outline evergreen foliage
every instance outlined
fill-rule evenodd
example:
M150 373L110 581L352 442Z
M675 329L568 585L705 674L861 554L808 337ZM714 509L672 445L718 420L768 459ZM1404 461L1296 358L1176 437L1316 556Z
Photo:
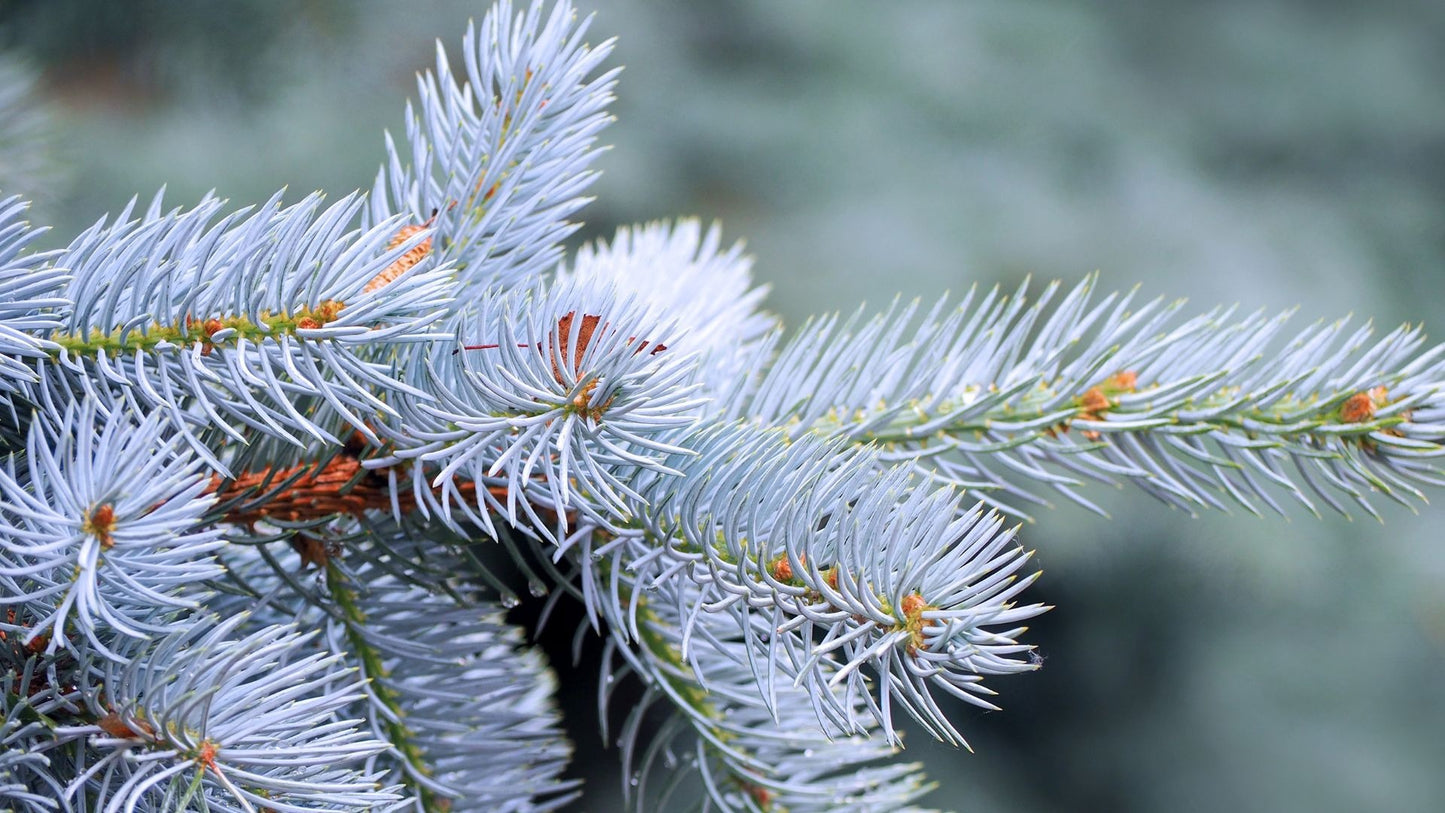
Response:
M993 710L992 678L1039 668L1022 624L1048 608L1022 596L1036 577L1014 526L1051 491L1089 507L1086 482L1129 483L1181 509L1366 510L1380 497L1411 504L1445 479L1445 359L1409 325L1382 336L1337 321L1287 335L1284 318L1222 310L1181 317L1182 306L1050 284L1039 294L971 291L960 301L820 318L788 337L765 311L741 250L692 220L636 226L564 260L561 242L575 230L616 76L567 3L514 10L503 0L464 40L458 73L442 50L370 193L229 211L220 199L168 210L160 197L99 221L60 251L36 252L22 200L0 200L0 443L0 660L0 803L18 810L548 810L575 799L551 672L504 615L517 598L487 564L495 549L518 561L532 592L581 601L607 648L602 715L618 679L635 675L647 692L621 730L632 798L641 809L672 809L686 774L700 775L707 807L729 810L903 810L931 786L898 752L906 724L953 745L966 742L938 701L949 696ZM659 732L645 735L642 717L656 703L675 712Z

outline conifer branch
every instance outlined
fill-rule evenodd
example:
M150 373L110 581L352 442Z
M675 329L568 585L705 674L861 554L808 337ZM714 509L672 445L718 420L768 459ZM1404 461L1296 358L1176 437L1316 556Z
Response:
M907 809L932 787L916 765L899 759L904 724L966 747L944 698L993 709L993 678L1039 668L1023 624L1049 607L1022 597L1038 575L1007 521L1050 489L1089 506L1084 481L1130 482L1180 508L1282 508L1278 496L1341 510L1379 494L1410 504L1445 479L1445 353L1408 325L1379 338L1341 322L1285 336L1282 319L1223 310L1180 319L1178 306L1049 285L1037 301L972 290L959 305L896 305L878 316L822 317L785 341L740 248L693 220L626 228L564 261L560 241L574 230L617 74L566 2L501 3L465 36L459 71L442 52L371 190L326 205L318 194L234 211L209 195L189 210L131 204L55 252L38 252L20 199L0 202L0 805L26 810L552 810L575 799L552 673L504 615L519 593L579 599L607 647L602 714L617 678L635 674L646 693L621 730L629 793L639 808L674 805L680 776L700 776L710 807L750 811ZM642 719L654 703L677 712L650 740Z
M203 493L204 479L195 460L174 436L165 441L157 414L137 425L120 414L96 432L94 404L72 404L59 426L39 418L32 420L25 455L12 455L0 473L0 606L13 611L18 607L37 617L25 632L24 641L49 651L82 649L124 662L114 638L144 639L173 627L175 617L202 606L198 587L221 573L209 555L222 545L219 529L198 527L213 503Z
M398 214L409 215L412 223L434 220L435 250L442 263L456 262L462 288L455 300L459 305L486 291L527 284L561 257L559 243L577 228L565 219L587 202L580 195L596 176L588 167L596 154L591 145L610 119L606 112L618 68L594 74L611 51L611 40L590 47L584 40L591 19L578 22L568 2L557 3L549 12L533 1L523 13L513 14L511 0L500 0L477 29L469 25L461 46L465 77L457 76L439 42L436 69L418 78L419 109L407 108L408 155L386 137L388 160L377 177L371 198L370 218L383 223Z
M613 583L631 612L627 618L608 618L613 633L604 662L602 712L604 720L611 691L627 673L641 675L650 687L644 700L630 711L622 732L624 776L638 809L666 809L674 785L690 771L702 776L709 798L723 810L899 810L932 788L913 763L869 765L898 756L898 747L869 736L875 728L858 697L851 698L846 728L819 719L805 689L780 675L765 675L760 665L770 631L755 618L745 634L728 614L695 613L705 599L695 584L679 583L671 590L658 590L628 575ZM687 725L665 726L645 748L640 740L643 718L653 703L666 701L678 706ZM673 773L668 781L652 776L665 769ZM649 789L664 784L661 796L649 796ZM612 655L621 655L623 667L616 667Z
M1131 312L1132 297L1108 295L1093 303L1091 278L1052 305L1060 285L1049 285L1036 304L1027 305L1024 288L1011 297L971 292L951 313L941 302L919 320L916 306L896 307L874 318L825 319L806 328L784 348L753 394L744 394L730 410L761 423L786 426L793 437L806 433L879 446L883 462L912 462L929 475L974 492L1006 511L1027 517L1020 503L1043 503L1037 492L1044 486L1102 513L1078 488L1088 480L1131 483L1175 507L1226 509L1231 502L1257 515L1260 503L1283 514L1275 495L1283 492L1318 515L1315 499L1346 515L1345 498L1378 517L1369 497L1373 492L1404 504L1425 498L1418 486L1445 482L1435 460L1445 454L1445 359L1441 345L1421 352L1425 338L1418 327L1404 326L1375 341L1368 325L1350 331L1347 321L1312 326L1287 341L1282 339L1285 318L1255 314L1236 321L1228 308L1180 322L1172 317L1183 303L1148 302Z

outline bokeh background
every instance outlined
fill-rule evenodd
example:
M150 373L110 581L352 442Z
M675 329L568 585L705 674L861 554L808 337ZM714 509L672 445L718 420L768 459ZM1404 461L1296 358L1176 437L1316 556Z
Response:
M1387 328L1409 320L1445 337L1445 5L1431 0L1220 0L1216 2L911 2L723 0L700 4L581 0L597 38L619 37L614 63L626 65L585 237L610 234L617 224L689 214L721 219L728 234L746 238L773 309L794 325L810 314L1001 283L1101 274L1102 287L1191 300L1191 307L1298 308L1297 326L1352 313ZM1442 810L1445 799L1445 513L1382 505L1385 520L1188 516L1097 486L1111 521L1062 506L1023 529L1046 573L1031 595L1056 606L1030 632L1046 661L1038 674L997 681L1003 713L958 712L975 754L910 742L942 785L931 805L970 811ZM402 106L440 38L456 51L467 19L483 15L486 0L263 2L0 0L0 91L22 89L29 75L40 120L21 144L0 142L0 190L29 194L60 245L93 220L165 185L174 205L214 189L238 206L262 201L278 188L339 194L369 185L382 156L382 128L401 134ZM575 809L609 811L621 804L616 751L604 750L594 726L595 666L570 667L564 621L553 652L590 796Z

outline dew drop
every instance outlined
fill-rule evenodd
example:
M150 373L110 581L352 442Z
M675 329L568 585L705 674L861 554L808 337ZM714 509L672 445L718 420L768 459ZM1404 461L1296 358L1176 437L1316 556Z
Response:
M505 608L509 609L517 607L521 603L519 598L513 593L506 593L500 597L500 604Z
M540 582L533 581L529 583L529 593L534 597L540 598L548 595L548 589L546 585Z
M640 777L634 774L630 779L629 783L631 786L636 787L640 785Z

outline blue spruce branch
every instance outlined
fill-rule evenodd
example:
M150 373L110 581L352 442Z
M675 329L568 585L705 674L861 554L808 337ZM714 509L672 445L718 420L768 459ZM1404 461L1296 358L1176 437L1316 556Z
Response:
M951 744L967 745L942 701L949 697L994 710L992 679L1039 668L1023 624L1049 607L1021 597L1037 577L1014 524L1050 490L1097 509L1081 489L1089 481L1130 483L1181 509L1285 510L1280 497L1344 511L1377 495L1411 504L1444 480L1443 352L1408 325L1379 338L1339 321L1285 336L1281 318L1219 310L1186 319L1178 305L1094 293L1096 283L968 294L960 302L818 318L789 337L767 312L741 249L692 220L629 227L564 261L561 241L574 232L617 74L567 3L500 4L464 37L460 72L441 49L371 190L328 205L317 195L235 211L209 196L190 209L133 203L55 252L36 252L20 198L0 199L0 657L0 802L20 810L552 810L576 798L550 669L506 618L519 572L530 594L580 602L606 645L600 714L624 677L642 681L644 697L620 729L629 796L641 810L682 805L686 776L699 777L706 806L751 811L908 809L933 786L901 753L905 725ZM675 712L658 732L645 732L644 715L655 704Z

